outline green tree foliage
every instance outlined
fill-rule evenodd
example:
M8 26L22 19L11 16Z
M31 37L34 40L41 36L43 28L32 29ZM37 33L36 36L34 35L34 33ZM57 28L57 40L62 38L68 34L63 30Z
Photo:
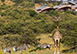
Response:
M22 44L29 44L36 45L38 44L38 40L40 40L36 38L37 36L38 35L44 33L54 33L56 30L56 26L57 26L55 21L55 17L58 16L59 16L63 19L61 20L59 26L60 24L60 29L59 29L63 37L61 41L64 45L69 46L73 46L71 47L76 46L77 46L77 32L76 34L77 30L77 12L73 11L69 11L63 12L56 10L55 11L53 10L48 14L42 13L38 14L31 8L34 8L34 3L26 1L25 2L19 3L19 4L15 6L16 5L10 6L4 5L2 6L1 4L0 9L4 11L1 12L2 18L0 20L0 37L1 37L0 41L1 41L5 44L10 45L9 43L13 42L12 46L14 43L18 43L19 45ZM17 38L19 39L16 40L16 38ZM7 44L6 42L7 39ZM14 40L15 39L15 42Z
M22 3L24 1L22 0L10 0L16 3L17 4Z
M35 16L37 13L33 10L29 10L30 16Z
M77 24L76 20L77 22L77 19L74 20L71 20L63 22L60 26L61 26L61 31L63 36L62 43L63 41L64 45L73 46L71 47L77 46L77 32L76 34L77 30L77 27L76 29L77 25L75 24Z
M34 7L36 5L32 2L24 2L20 4L22 5L20 6L29 7Z
M16 34L15 35L13 34L5 34L7 35L3 35L0 39L0 41L4 42L5 43L1 43L5 46L12 46L16 44L16 45L20 45L18 44L20 37L21 39L21 36ZM19 38L18 39L18 37L19 37Z
M3 34L10 34L8 33L17 34L15 33L21 34L21 33L23 30L24 29L20 27L20 24L14 23L10 23L12 22L9 23L5 25L0 28L1 31L0 32L1 36Z
M75 11L66 11L67 14L70 14L77 15L77 12Z
M10 8L10 6L7 6L4 2L3 5L0 5L0 10L4 10Z
M61 15L61 11L55 10L56 11L52 10L51 10L49 14L49 15L53 17L60 16Z
M5 2L5 0L0 0L3 2Z
M29 30L25 30L27 31L23 34L22 35L21 39L19 41L20 44L25 44L23 43L28 44L35 45L39 44L38 40L40 39L37 39L34 32L28 29Z

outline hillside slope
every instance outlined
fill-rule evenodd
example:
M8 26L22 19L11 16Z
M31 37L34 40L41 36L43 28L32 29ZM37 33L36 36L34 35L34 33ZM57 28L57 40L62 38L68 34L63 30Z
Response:
M3 1L0 0L0 6L1 5L4 3L7 5L11 5L10 6L14 4L15 4L15 3L9 0L5 0L5 2L1 2Z

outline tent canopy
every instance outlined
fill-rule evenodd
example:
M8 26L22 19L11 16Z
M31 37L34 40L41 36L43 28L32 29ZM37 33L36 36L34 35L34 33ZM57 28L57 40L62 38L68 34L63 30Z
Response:
M45 3L44 4L42 7L37 7L36 10L41 10L45 8L46 8L50 7Z

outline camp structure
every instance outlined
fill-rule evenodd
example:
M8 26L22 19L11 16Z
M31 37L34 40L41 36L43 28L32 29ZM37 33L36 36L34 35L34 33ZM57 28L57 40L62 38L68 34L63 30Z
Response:
M38 13L44 12L45 11L50 12L48 11L55 10L51 7L49 7L45 2L44 5L41 7L37 7L36 10Z
M60 5L58 6L54 6L54 10L55 9L63 11L66 11L71 9L71 5Z
M66 2L62 2L59 6L54 6L54 10L55 9L63 11L66 11L72 9L76 11L77 11L77 1L70 1Z
M75 2L71 1L68 1L68 4L73 5L71 6L76 5Z
M74 9L76 12L77 10L77 1L69 1L68 4L70 4L73 10Z
M47 1L53 1L57 2L58 1L62 2L63 1L63 2L68 1L75 1L77 0L44 0Z
M44 5L41 7L37 7L36 10L37 13L46 12L50 12L52 10L61 10L62 11L73 10L77 11L77 1L66 1L68 2L63 2L59 5L58 6L54 6L53 8L48 6L45 2Z
M77 5L77 1L68 1L68 4L73 5Z
M73 9L73 10L77 11L77 5L76 5L72 7Z

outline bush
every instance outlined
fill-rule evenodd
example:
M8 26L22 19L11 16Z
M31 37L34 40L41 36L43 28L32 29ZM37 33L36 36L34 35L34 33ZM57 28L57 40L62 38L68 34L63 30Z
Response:
M61 11L57 10L53 11L55 10L51 10L49 14L49 15L53 17L60 16L61 15Z
M33 10L29 10L30 16L33 16L31 17L36 16L37 13Z
M3 45L6 45L6 46L20 45L18 43L19 42L19 38L22 36L16 34L14 35L14 34L7 34L2 36L0 41L3 42ZM19 37L19 38L18 38Z
M77 12L75 11L66 11L67 14L70 14L77 15Z
M1 27L0 31L1 29L1 33L0 34L9 34L9 33L16 34L21 34L22 31L23 33L23 29L24 28L20 27L20 24L14 23L9 23L7 24L2 27ZM4 33L2 33L2 32L3 32Z
M30 8L35 6L36 5L32 2L24 2L19 5L23 6L24 8L29 7Z
M17 4L22 3L24 1L22 0L11 0Z
M5 2L5 0L0 0L3 2Z
M73 47L77 45L77 39L76 41L77 34L76 32L77 30L76 26L77 28L76 24L77 24L76 20L71 20L67 21L63 22L65 23L61 23L60 27L61 25L60 29L62 30L60 30L63 36L62 41L63 44L64 42L64 46L65 45Z

